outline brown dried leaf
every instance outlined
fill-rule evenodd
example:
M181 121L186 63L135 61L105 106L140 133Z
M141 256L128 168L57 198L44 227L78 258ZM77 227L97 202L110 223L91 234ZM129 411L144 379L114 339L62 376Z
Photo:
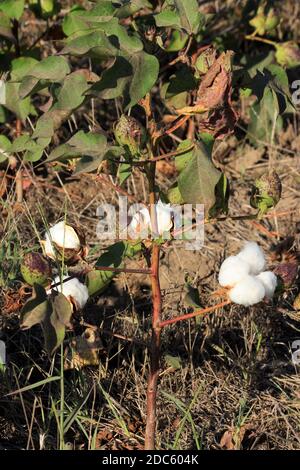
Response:
M92 328L87 328L81 336L76 336L72 342L71 346L72 350L68 354L65 361L65 369L79 369L86 366L97 365L99 364L99 351L103 349L103 345L98 331Z
M232 89L232 78L231 61L233 54L232 50L222 53L214 62L205 75L200 84L197 95L198 97L194 105L177 110L177 114L186 115L201 114L198 118L198 123L200 132L207 132L213 134L216 138L220 138L232 132L237 121L238 116L232 105L231 99Z
M284 288L290 287L293 285L298 273L298 263L296 262L291 262L289 263L283 263L279 265L275 268L274 273L281 278L283 285Z

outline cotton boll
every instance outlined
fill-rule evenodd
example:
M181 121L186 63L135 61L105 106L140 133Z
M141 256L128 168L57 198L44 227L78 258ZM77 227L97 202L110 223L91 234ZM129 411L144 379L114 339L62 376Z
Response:
M45 234L45 240L40 241L45 255L51 259L56 260L64 259L64 261L70 264L74 263L87 254L87 248L85 245L85 239L84 234L77 229L75 230L72 226L68 225L63 221L62 221L49 228L51 229Z
M79 281L77 278L72 278L65 282L61 282L68 278L70 276L64 276L62 279L57 275L53 281L53 284L57 284L56 286L46 292L49 294L53 291L60 292L66 297L67 297L73 307L74 303L77 310L82 309L88 301L89 296L87 286Z
M129 237L134 239L141 238L147 238L148 236L151 225L151 220L149 211L147 208L143 208L135 213L133 216L131 221L128 227L128 231Z
M49 232L51 240L60 247L64 247L66 249L80 250L80 240L74 228L68 225L63 221L61 221L49 229Z
M172 227L173 225L172 216L173 212L171 207L170 204L164 204L160 199L156 205L156 209L157 225L159 235L163 235L164 233L169 231ZM154 231L154 227L152 227L153 232Z
M221 286L226 287L232 287L240 281L246 276L249 275L250 269L249 264L240 258L236 256L231 256L225 259L220 268L219 277L219 282Z
M250 268L250 274L256 275L263 271L266 263L264 254L262 250L257 243L253 242L246 242L243 249L239 252L237 256L244 261L249 264Z
M269 271L267 271L260 273L256 278L260 280L263 284L265 289L266 297L270 299L274 296L274 294L277 284L277 277L273 272Z
M248 275L234 286L229 292L229 297L231 301L237 304L242 305L247 307L253 305L262 301L266 293L265 288L263 284L260 280L255 277Z

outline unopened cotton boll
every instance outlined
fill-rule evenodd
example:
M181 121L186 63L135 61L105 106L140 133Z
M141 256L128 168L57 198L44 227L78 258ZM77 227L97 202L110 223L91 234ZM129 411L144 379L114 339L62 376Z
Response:
M256 277L248 275L234 286L229 292L229 297L231 301L237 304L242 305L246 307L256 304L262 301L266 294L264 284Z
M250 269L249 264L237 256L230 256L226 259L225 259L220 268L219 277L219 282L221 286L226 287L233 287L246 276L249 275Z
M258 279L263 283L265 289L265 293L266 297L270 299L273 298L275 291L278 282L277 277L273 272L269 271L264 271L266 272L262 272L258 275L255 277Z
M256 242L246 242L243 249L239 252L237 256L245 262L249 264L250 268L250 274L257 275L264 270L266 262L265 257L263 251Z
M46 292L49 294L54 291L62 293L69 301L73 307L75 305L76 310L82 309L88 301L89 296L87 286L79 281L77 278L72 278L66 281L67 282L62 282L70 276L64 276L62 279L57 275L53 281L53 284L58 284Z

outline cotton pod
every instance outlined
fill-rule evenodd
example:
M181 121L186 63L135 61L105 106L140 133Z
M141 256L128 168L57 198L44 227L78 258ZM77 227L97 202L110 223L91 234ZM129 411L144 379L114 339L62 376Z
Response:
M264 270L266 262L265 257L263 251L256 242L246 242L243 249L239 252L237 256L242 260L248 264L250 268L249 274L253 275L257 275Z
M173 225L173 211L170 204L165 204L160 200L159 200L155 207L156 211L157 224L158 234L161 236L166 232L170 231ZM155 228L153 225L152 230L154 234L155 230Z
M256 277L248 275L235 285L229 292L229 297L231 301L237 304L242 305L246 307L256 304L262 301L266 293L265 288L262 282Z
M248 276L250 271L250 267L248 263L239 257L237 256L230 256L226 259L225 259L220 268L219 277L219 284L224 287L233 287L246 276Z
M58 276L56 276L53 281L54 287L53 287L47 291L47 294L51 294L53 292L59 292L63 294L69 301L71 305L73 310L80 310L84 307L88 300L89 296L87 286L79 281L78 278L73 278L66 280L70 276L63 276L62 279Z
M147 208L143 208L135 213L133 216L131 221L127 228L128 230L129 237L134 239L143 238L148 238L149 233L151 225L151 220L149 211Z
M77 229L72 226L65 223L65 221L62 221L49 228L48 232L45 235L45 240L41 241L41 244L45 255L54 260L59 260L63 258L65 262L69 263L76 262L81 257L85 256L87 249L86 250L84 235Z
M151 217L150 212L148 208L144 208L138 211L134 214L130 223L128 227L129 236L133 238L147 238L151 230L153 236L157 235L161 236L171 230L174 224L173 218L176 218L178 224L178 216L170 204L166 204L159 200L155 206L157 225L157 234L154 226L151 222Z
M262 272L258 275L255 277L263 283L265 290L265 296L269 299L273 298L275 291L278 282L277 277L273 272L269 271L266 271Z

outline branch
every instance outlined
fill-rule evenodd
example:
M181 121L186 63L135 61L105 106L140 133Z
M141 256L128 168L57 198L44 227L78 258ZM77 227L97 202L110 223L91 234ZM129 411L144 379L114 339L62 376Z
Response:
M160 328L162 328L168 325L176 323L180 321L186 320L189 319L212 312L219 308L221 308L232 303L229 299L225 301L220 303L214 306L206 308L201 310L197 310L191 313L183 315L167 320L160 322Z

